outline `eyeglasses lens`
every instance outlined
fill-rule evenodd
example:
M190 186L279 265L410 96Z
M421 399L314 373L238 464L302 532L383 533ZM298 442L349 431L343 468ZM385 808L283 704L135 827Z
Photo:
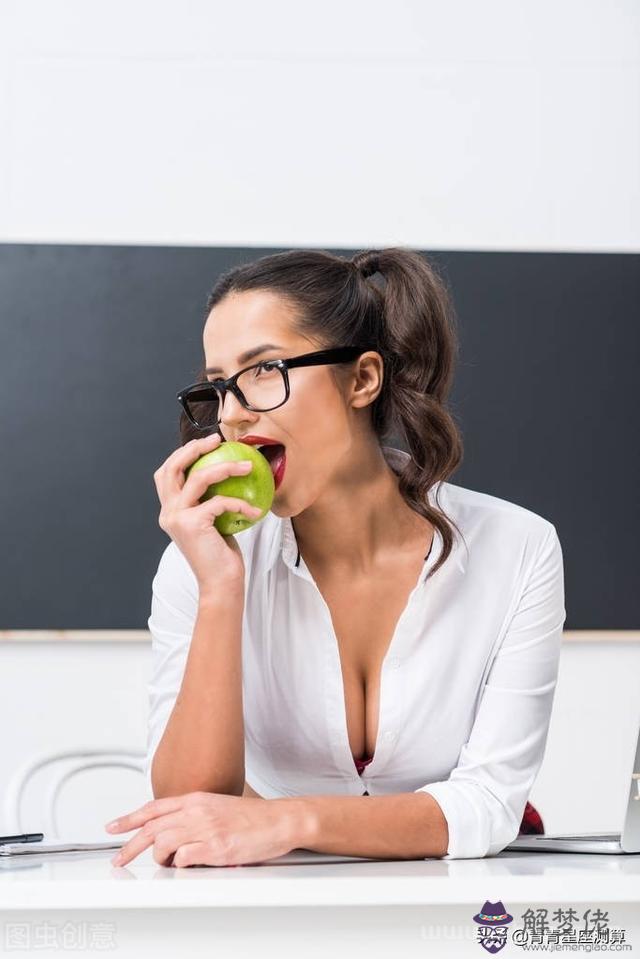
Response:
M266 368L259 366L244 371L238 379L237 384L248 404L257 411L269 410L282 404L286 396L286 389L283 371L278 367ZM219 392L214 386L202 385L192 390L187 397L187 404L190 415L201 429L215 428L218 424L220 411Z

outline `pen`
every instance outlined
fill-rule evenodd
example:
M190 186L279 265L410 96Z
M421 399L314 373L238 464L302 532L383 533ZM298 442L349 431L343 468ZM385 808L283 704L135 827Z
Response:
M43 840L44 834L42 833L22 834L5 836L0 836L0 844L11 843L20 843L37 842Z

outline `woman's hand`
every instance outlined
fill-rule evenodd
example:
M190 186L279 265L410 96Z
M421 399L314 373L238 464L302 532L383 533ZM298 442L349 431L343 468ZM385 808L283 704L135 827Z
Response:
M240 461L225 461L191 472L187 479L185 471L202 456L219 447L222 435L218 432L206 437L192 440L170 454L154 474L154 480L161 507L158 524L174 541L189 563L198 582L201 595L211 588L214 593L224 595L225 582L243 583L245 574L243 557L240 548L232 535L224 536L218 532L214 525L216 518L226 511L238 511L255 521L262 511L241 498L217 495L208 500L200 501L210 485L234 476L247 475L253 467L250 460L247 467Z
M139 829L111 861L113 865L124 865L152 845L154 860L161 865L187 866L194 865L226 866L258 863L299 848L304 836L302 808L295 799L266 800L203 792L192 792L183 795L155 799L104 827L112 834Z

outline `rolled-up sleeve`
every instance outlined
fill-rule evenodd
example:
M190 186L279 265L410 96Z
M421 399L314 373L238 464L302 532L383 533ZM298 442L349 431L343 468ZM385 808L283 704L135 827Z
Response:
M154 754L163 735L181 686L198 609L198 593L197 582L186 561L172 540L163 553L152 583L151 613L147 621L151 637L151 668L147 686L148 708L147 746L144 773L149 793L153 797L151 770Z
M440 806L448 824L449 842L445 859L474 858L496 855L515 839L518 834L525 806L543 759L556 686L563 626L566 619L562 549L554 526L549 523L538 549L514 612L508 619L504 636L487 676L469 738L461 750L458 763L447 780L425 784L417 790L431 794Z

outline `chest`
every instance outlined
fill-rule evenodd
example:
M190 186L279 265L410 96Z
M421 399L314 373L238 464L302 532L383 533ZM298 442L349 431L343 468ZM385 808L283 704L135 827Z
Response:
M400 618L408 603L409 597L417 582L424 565L424 542L414 555L404 557L403 562L364 579L331 575L310 569L316 583L329 609L340 658L343 687L346 724L351 752L357 759L373 756L378 732L380 705L380 682L383 662L390 646Z

